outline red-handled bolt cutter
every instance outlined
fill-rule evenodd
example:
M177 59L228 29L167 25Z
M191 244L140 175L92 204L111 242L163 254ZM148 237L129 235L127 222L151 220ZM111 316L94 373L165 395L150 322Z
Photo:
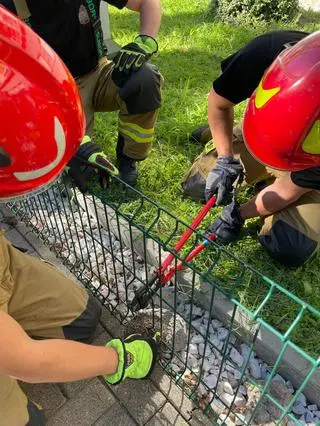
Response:
M136 291L135 296L130 305L131 312L137 312L138 310L146 308L152 297L158 290L161 286L165 286L169 282L176 272L182 270L183 266L183 262L179 261L176 266L169 266L175 258L175 253L170 253L162 263L160 268L155 271L153 278L149 281L147 285L142 287ZM212 196L202 208L193 221L190 226L182 235L174 248L174 252L178 253L190 238L195 230L199 225L210 210L216 203L216 197ZM216 238L214 235L209 235L202 243L197 246L188 254L184 260L184 262L189 262L200 253L201 253L208 244Z

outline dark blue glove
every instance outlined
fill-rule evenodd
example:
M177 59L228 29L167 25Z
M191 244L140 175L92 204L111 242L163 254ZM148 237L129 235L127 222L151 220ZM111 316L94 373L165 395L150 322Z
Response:
M209 227L207 231L207 235L213 234L216 235L216 241L221 244L227 244L236 240L242 228L244 221L241 216L240 212L239 205L235 200L232 203L225 207L220 217Z
M206 180L205 195L206 202L216 193L217 197L216 205L224 205L231 201L231 194L233 190L233 184L238 177L242 174L243 168L239 160L236 159L231 156L218 156L214 168L210 171Z

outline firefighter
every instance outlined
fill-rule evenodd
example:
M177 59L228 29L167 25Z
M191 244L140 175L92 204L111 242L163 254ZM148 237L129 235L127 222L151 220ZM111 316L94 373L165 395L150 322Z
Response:
M56 51L70 70L78 85L86 114L86 135L92 136L95 112L119 110L119 130L116 150L118 166L121 178L130 185L136 185L138 174L136 162L144 160L149 153L154 137L154 129L161 101L160 89L162 78L155 66L147 62L153 54L157 52L158 46L156 39L161 19L160 0L108 0L108 3L120 9L125 7L140 13L140 35L121 49L112 62L106 58L101 27L99 18L100 0L68 0L40 2L36 0L0 0L0 3L24 20ZM87 137L81 146L79 154L84 160L89 159L94 163L96 156L105 157L98 146ZM86 184L79 162L73 163L72 175L80 189L85 190ZM109 164L107 166L109 173L116 175L118 170Z
M148 340L137 334L123 340L113 339L102 347L89 345L99 321L101 309L87 292L48 263L20 252L8 242L0 232L0 424L7 426L43 425L44 421L42 411L28 399L18 385L17 379L32 383L72 381L102 375L108 383L115 384L127 378L143 378L151 371L155 358L154 339ZM52 49L48 46L20 20L0 6L0 112L2 117L0 131L0 198L2 202L27 195L33 191L43 189L54 180L77 150L85 132L85 121L78 89L70 73Z
M230 202L234 182L244 169L247 184L266 183L266 187L245 204L240 206L235 202L230 203L211 227L211 232L216 233L220 243L230 243L238 237L246 219L258 216L264 219L259 235L259 241L272 257L287 266L300 266L318 250L320 239L320 147L319 125L320 85L320 32L310 34L292 31L278 31L259 36L221 63L222 73L214 82L209 96L208 107L209 127L197 129L192 136L199 142L213 138L213 143L196 161L183 182L184 191L194 198L210 198L213 194L217 194L217 204L223 205ZM245 117L243 131L240 125L233 128L233 106L251 96Z

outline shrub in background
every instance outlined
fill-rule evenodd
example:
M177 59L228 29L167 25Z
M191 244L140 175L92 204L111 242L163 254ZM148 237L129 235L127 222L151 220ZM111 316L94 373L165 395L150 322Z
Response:
M297 16L299 8L298 0L212 0L212 10L219 19L225 22L231 22L247 20L258 21L277 21L288 22Z

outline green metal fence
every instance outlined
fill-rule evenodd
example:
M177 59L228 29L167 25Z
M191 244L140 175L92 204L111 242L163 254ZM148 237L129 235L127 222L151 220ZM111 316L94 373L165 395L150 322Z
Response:
M203 240L201 233L195 232L184 251L178 254L173 251L175 243L188 226L139 192L115 180L102 201L94 195L83 196L62 181L44 193L25 200L8 204L9 208L35 232L63 261L74 275L124 324L134 324L137 319L143 322L143 315L148 316L148 327L161 333L163 337L160 364L196 405L203 409L213 424L296 424L305 424L312 418L314 424L320 421L316 413L320 403L320 341L311 348L303 345L302 333L319 333L320 313L275 282L211 241L209 247L190 264L184 260L189 251ZM183 271L175 273L168 287L160 289L153 297L148 309L136 315L130 311L130 304L137 290L147 284L161 264L167 252L173 253L175 267L181 260L184 264ZM254 307L240 300L238 289L244 288L257 294ZM272 314L279 304L286 307L286 314L281 321L274 322ZM314 405L308 419L296 413L301 405ZM307 404L301 392L307 396Z

